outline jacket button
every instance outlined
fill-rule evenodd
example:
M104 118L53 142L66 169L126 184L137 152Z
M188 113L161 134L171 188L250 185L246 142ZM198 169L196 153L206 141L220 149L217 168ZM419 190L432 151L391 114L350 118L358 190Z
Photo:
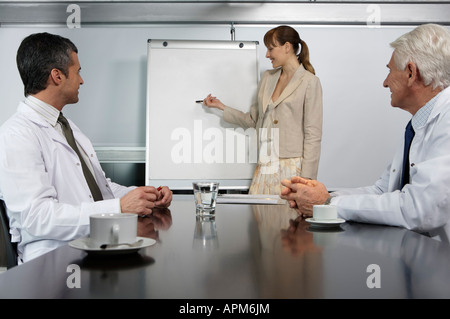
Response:
M274 120L273 122L274 124L278 124L278 120Z

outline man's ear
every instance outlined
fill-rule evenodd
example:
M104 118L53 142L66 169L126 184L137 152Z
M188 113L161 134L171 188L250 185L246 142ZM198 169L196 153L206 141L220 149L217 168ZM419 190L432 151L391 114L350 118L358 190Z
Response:
M55 68L53 69L52 69L50 74L49 76L49 80L53 82L56 85L60 84L63 79L64 75L61 70Z
M408 85L412 85L415 81L419 81L420 79L419 71L415 63L409 61L406 67L406 71L408 72Z

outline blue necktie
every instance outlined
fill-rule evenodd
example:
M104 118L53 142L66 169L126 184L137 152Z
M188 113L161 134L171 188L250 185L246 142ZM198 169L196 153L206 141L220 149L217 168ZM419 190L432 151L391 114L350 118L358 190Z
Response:
M402 188L407 184L409 183L409 169L410 165L409 160L409 152L412 140L413 140L415 133L411 123L411 121L409 121L406 127L405 132L405 140L404 147L403 162L402 179L402 183L401 188Z

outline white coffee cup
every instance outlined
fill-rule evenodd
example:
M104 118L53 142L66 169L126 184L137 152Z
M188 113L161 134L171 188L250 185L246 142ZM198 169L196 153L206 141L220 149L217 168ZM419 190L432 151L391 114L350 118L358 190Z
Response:
M99 214L90 215L90 244L95 246L105 244L134 243L137 237L137 215L129 213L103 213Z
M337 211L336 206L332 205L314 205L313 208L313 216L314 220L333 220L337 219Z

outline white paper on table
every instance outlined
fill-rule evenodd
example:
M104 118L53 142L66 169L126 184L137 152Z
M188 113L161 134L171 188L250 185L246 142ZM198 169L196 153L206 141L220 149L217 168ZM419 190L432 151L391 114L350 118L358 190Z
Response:
M234 204L232 203L239 204L269 204L273 205L280 204L284 204L287 202L279 197L279 195L261 194L249 195L251 194L219 194L216 200L217 204Z

